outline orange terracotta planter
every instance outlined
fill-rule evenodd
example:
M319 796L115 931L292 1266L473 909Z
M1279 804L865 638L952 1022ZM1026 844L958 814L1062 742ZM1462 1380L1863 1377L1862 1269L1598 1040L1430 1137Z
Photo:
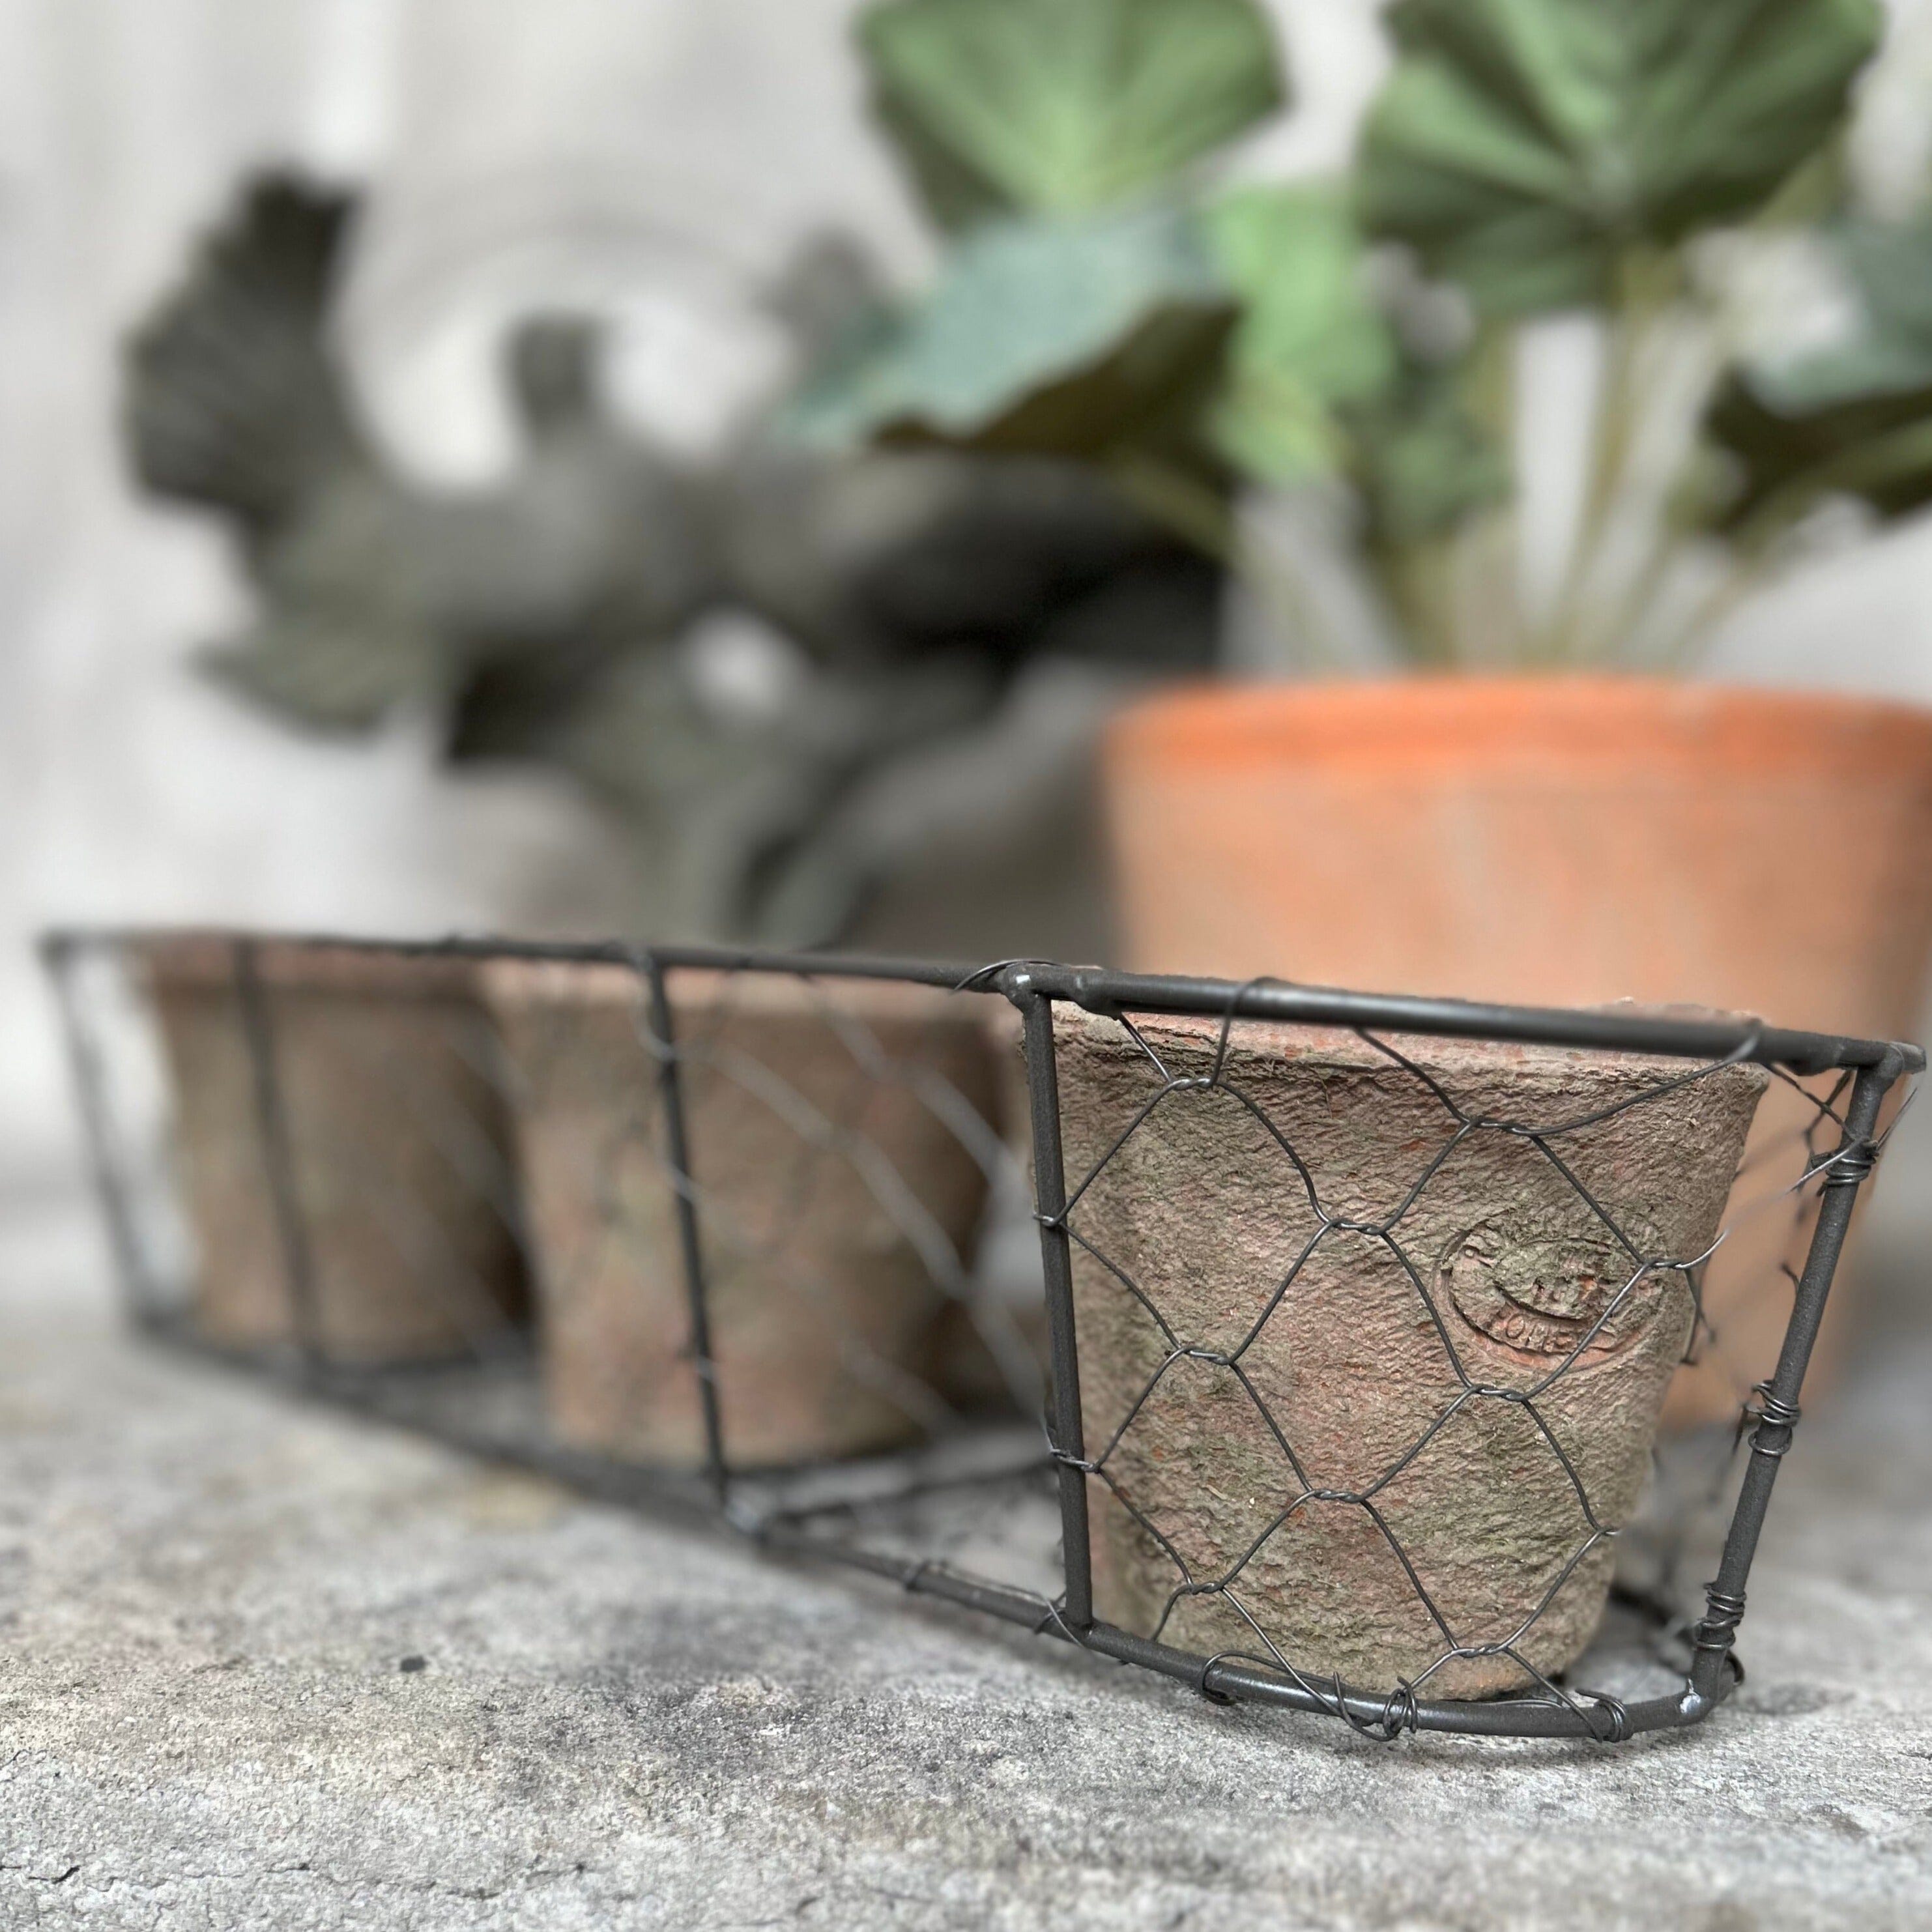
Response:
M1631 678L1547 676L1192 690L1156 697L1118 717L1104 747L1105 792L1129 963L1140 968L1555 1005L1684 1002L1759 1013L1786 1025L1903 1038L1917 1025L1932 934L1932 712L1882 701ZM1713 1274L1712 1307L1730 1320L1732 1361L1763 1364L1789 1304L1760 1291L1770 1256L1736 1251ZM1802 1108L1766 1102L1759 1132L1790 1138ZM1714 1377L1702 1405L1728 1408L1735 1377ZM1755 1278L1720 1304L1748 1258Z

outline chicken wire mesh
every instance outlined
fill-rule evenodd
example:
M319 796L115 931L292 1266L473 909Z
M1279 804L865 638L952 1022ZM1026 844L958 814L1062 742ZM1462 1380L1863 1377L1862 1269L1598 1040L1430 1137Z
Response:
M1328 1713L1379 1737L1421 1729L1616 1739L1699 1720L1732 1687L1746 1575L1859 1190L1922 1057L1914 1050L1684 1013L1556 1013L1000 962L992 968L610 946L308 940L205 933L61 933L48 940L106 1223L131 1312L149 1330L616 1498L720 1519L774 1550L827 1558L1192 1682L1207 1694Z

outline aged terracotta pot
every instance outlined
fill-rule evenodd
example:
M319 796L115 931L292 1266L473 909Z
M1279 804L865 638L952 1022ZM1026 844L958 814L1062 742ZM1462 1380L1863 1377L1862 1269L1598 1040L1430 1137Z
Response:
M904 986L681 972L670 976L726 1455L742 1467L809 1461L883 1450L910 1439L947 1414L932 1384L943 1276L963 1281L986 1188L984 1171L929 1098L940 1082L985 1117L993 1108L992 1060L975 1000ZM705 1454L701 1402L691 1352L691 1318L643 982L623 967L495 962L484 979L513 1067L525 1184L538 1262L538 1300L548 1412L560 1439L602 1454L689 1467Z
M1204 1653L1268 1654L1258 1630L1296 1669L1380 1691L1406 1679L1429 1696L1482 1696L1533 1682L1520 1661L1496 1652L1436 1663L1450 1648L1518 1645L1534 1671L1560 1671L1586 1647L1604 1605L1615 1544L1591 1536L1624 1525L1637 1504L1664 1398L1692 1324L1691 1294L1681 1270L1646 1271L1554 1164L1522 1136L1482 1128L1455 1145L1383 1238L1358 1224L1388 1225L1456 1132L1456 1119L1424 1080L1352 1034L1244 1023L1234 1030L1222 1088L1172 1090L1118 1023L1063 1009L1055 1022L1070 1190L1080 1185L1150 1099L1158 1103L1074 1199L1070 1214L1085 1451L1106 1472L1090 1478L1097 1612L1124 1628ZM1766 1075L1736 1066L1560 1136L1562 1157L1645 1260L1696 1257L1717 1231ZM1406 1038L1394 1043L1474 1118L1555 1126L1630 1102L1684 1070L1670 1060ZM1136 1018L1172 1078L1209 1075L1220 1029L1212 1020ZM1180 1594L1180 1557L1196 1585L1230 1581L1230 1593ZM1111 1481L1173 1547L1172 1556L1117 1498ZM1529 1393L1574 1358L1528 1404L1468 1388ZM1307 1182L1256 1108L1294 1150Z
M263 941L255 955L273 1048L302 1243L313 1286L310 1342L320 1357L341 1365L375 1365L458 1356L502 1342L524 1300L507 1121L494 1077L489 1024L464 963ZM256 1069L237 982L234 943L219 936L182 934L146 941L141 957L170 1076L182 1180L199 1252L193 1318L209 1341L246 1349L303 1340L271 1186Z
M1868 700L1630 678L1552 676L1198 690L1156 698L1124 714L1111 732L1103 764L1129 962L1146 968L1551 1005L1690 1002L1761 1015L1782 1025L1906 1038L1918 1024L1932 921L1932 712ZM1779 1266L1804 1240L1789 1214L1748 1222L1713 1265L1706 1303L1722 1344L1672 1392L1673 1412L1685 1420L1734 1414L1737 1394L1772 1366L1790 1303ZM1753 1168L1795 1177L1809 1108L1784 1088L1762 1109Z

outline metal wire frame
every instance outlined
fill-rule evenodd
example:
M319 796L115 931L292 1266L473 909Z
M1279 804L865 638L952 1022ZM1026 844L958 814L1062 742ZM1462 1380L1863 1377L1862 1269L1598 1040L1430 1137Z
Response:
M296 1340L293 1378L333 1400L423 1424L490 1454L518 1455L597 1493L720 1520L770 1550L841 1562L902 1586L1176 1678L1216 1701L1244 1701L1328 1715L1378 1738L1420 1731L1618 1741L1700 1722L1742 1677L1734 1648L1750 1567L1781 1459L1792 1444L1803 1380L1857 1198L1881 1144L1880 1112L1893 1085L1926 1064L1917 1046L1775 1028L1748 1021L1526 1008L1199 978L1137 975L1021 959L979 966L859 956L458 937L416 941L320 935L274 938L274 945L418 958L570 962L622 967L638 977L670 1168L705 1452L696 1480L616 1463L473 1425L463 1406L431 1412L397 1400L398 1382L338 1372L318 1348L314 1269L293 1177L272 1004L262 996L257 937L224 934L254 1075L254 1099ZM1408 1682L1388 1691L1354 1686L1297 1670L1254 1624L1259 1651L1204 1656L1096 1616L1089 1487L1111 1478L1084 1439L1076 1288L1073 1230L1056 1064L1055 1010L1071 1006L1118 1022L1135 1039L1134 1016L1195 1016L1219 1024L1219 1044L1206 1079L1168 1079L1162 1092L1222 1085L1232 1029L1244 1021L1346 1029L1434 1084L1380 1036L1391 1034L1664 1057L1684 1061L1688 1082L1714 1068L1749 1063L1785 1080L1838 1073L1813 1124L1837 1127L1837 1142L1808 1171L1822 1192L1777 1365L1743 1420L1750 1452L1681 1687L1638 1702L1563 1688L1526 1665L1534 1691L1488 1700L1427 1698ZM706 1262L686 1118L684 1068L666 975L682 970L898 982L1006 999L1022 1018L1051 1366L1045 1458L920 1457L799 1481L733 1468L720 1425ZM1058 1491L1062 1574L1058 1592L1034 1592L964 1573L942 1558L879 1550L830 1528L859 1509L968 1482L1009 1483L1036 1467L1050 1472ZM164 1330L161 1292L134 1224L129 1174L96 1033L76 976L85 960L119 956L158 936L138 930L65 929L46 934L41 950L58 994L94 1183L116 1265L136 1318ZM1659 1262L1630 1248L1640 1267L1692 1270L1699 1260ZM1628 1248L1622 1230L1572 1174L1570 1182ZM1465 1118L1441 1095L1465 1132L1507 1124ZM1570 1361L1612 1317L1602 1311ZM1303 1480L1302 1501L1328 1498Z

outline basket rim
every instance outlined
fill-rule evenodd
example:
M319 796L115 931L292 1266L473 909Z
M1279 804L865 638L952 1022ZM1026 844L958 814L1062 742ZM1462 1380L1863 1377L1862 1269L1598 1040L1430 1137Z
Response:
M1690 1017L1664 1008L1546 1008L1314 986L1265 976L1244 982L1192 976L1150 974L1019 958L977 964L827 951L783 951L712 945L531 939L476 934L401 937L163 926L72 926L52 927L41 934L40 950L51 963L88 952L135 952L182 941L253 944L280 962L309 954L364 954L422 964L442 961L466 968L494 958L614 964L645 973L688 970L904 982L1023 1001L1036 995L1104 1015L1133 1012L1183 1014L1646 1054L1684 1060L1745 1061L1802 1073L1872 1068L1893 1075L1924 1071L1927 1057L1920 1045L1774 1026L1750 1016Z

